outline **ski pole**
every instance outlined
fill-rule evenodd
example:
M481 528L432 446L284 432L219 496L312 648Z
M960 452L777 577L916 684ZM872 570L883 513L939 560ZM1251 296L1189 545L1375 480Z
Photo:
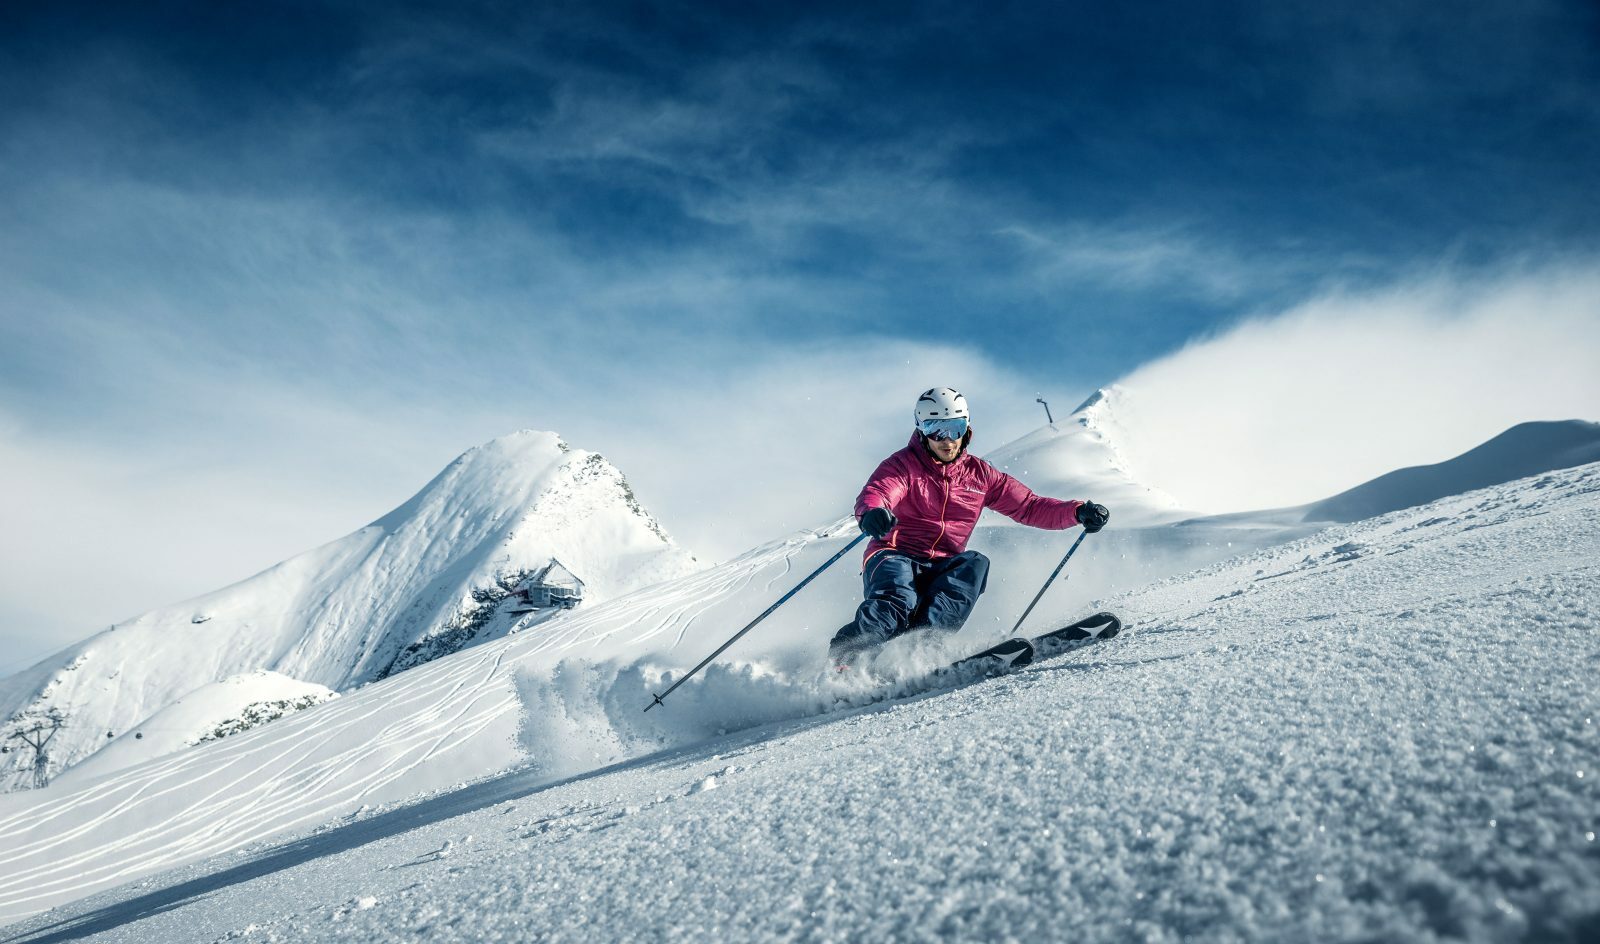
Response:
M712 661L746 633L772 613L866 537L864 532L851 541L753 620L730 638L681 678L676 681L664 692L659 695L654 695L652 703L646 706L645 713L657 705L663 704L663 699Z
M1019 618L1012 631L1012 636L1016 633L1048 588L1065 566L1089 532L1084 531L1079 536L1046 581L1036 596Z

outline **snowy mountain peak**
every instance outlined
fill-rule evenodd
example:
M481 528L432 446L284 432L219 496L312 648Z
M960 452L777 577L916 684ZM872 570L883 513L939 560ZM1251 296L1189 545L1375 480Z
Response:
M548 466L572 450L556 433L525 429L468 449L454 460L410 500L373 522L373 526L391 530L413 519L419 510L440 498L459 509L469 504L482 511L494 511L480 506L486 501L498 502L508 508L529 499L526 489L535 485L538 479L528 473ZM519 483L526 488L520 489L514 487Z
M1114 385L1096 391L1065 419L1040 428L985 456L991 463L1024 481L1035 491L1050 497L1092 499L1110 507L1118 526L1151 524L1179 519L1187 515L1174 498L1138 479L1119 444L1125 436L1116 414L1117 404L1128 393Z
M59 708L73 720L51 747L53 769L71 766L191 693L234 676L263 671L331 691L341 692L537 623L562 618L573 606L585 606L700 569L692 555L678 547L639 502L621 471L596 453L575 449L551 432L522 430L467 450L403 505L350 535L292 558L235 585L125 621L0 683L0 724L22 712ZM161 739L141 738L135 751L125 744L118 754L132 762L153 755ZM12 788L32 779L29 771L7 770L0 784ZM537 575L557 574L560 587L544 588Z

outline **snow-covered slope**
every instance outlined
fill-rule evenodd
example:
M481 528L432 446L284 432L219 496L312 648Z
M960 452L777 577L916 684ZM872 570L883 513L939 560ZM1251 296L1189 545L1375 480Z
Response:
M1123 438L1116 414L1116 402L1123 392L1114 386L1096 392L1064 420L1041 428L983 457L1026 483L1036 492L1054 497L1092 499L1113 509L1113 519L1119 527L1140 526L1171 521L1190 516L1172 497L1138 480L1117 444Z
M649 692L661 689L855 535L847 518L820 532L806 532L764 545L732 561L496 638L265 726L106 776L69 776L47 791L0 796L0 829L17 838L16 852L0 856L0 915L18 915L142 875L270 837L528 763L531 781L576 775L605 764L705 740L730 730L827 712L877 694L825 673L821 649L859 601L859 574L848 561L831 569L671 700L672 710L641 714ZM1097 596L1149 585L1154 580L1306 534L1307 525L1273 520L1193 521L1133 527L1119 514L1112 528L1088 541L1029 623L1040 629L1052 614L1081 612ZM1003 637L1075 534L1037 531L996 519L979 527L972 544L995 560L987 592L967 627L944 648L913 640L887 648L884 663L894 676L907 680L954 651L968 651ZM1102 451L1098 457L1040 467L1104 477L1113 457ZM1039 490L1068 495L1086 493L1063 476ZM1090 448L1068 442L1067 455L1094 456ZM432 528L449 529L451 515L434 514ZM1035 445L1068 439L1039 431ZM1003 449L997 455L1029 454L1028 448ZM395 513L408 521L416 508Z
M120 742L116 756L126 762L154 757L170 738L124 739L135 727L191 693L223 680L261 670L334 691L346 691L435 654L486 641L551 613L513 614L518 603L506 593L520 578L558 560L583 580L586 606L699 568L638 504L622 475L598 454L570 448L553 433L522 431L467 451L404 505L365 528L222 590L128 620L63 651L28 670L0 682L0 719L56 708L67 714L69 724L51 745L53 767L71 767L107 744ZM5 772L7 788L27 782L27 773L14 764Z
M181 755L183 772L152 764L0 818L0 914L12 915L240 841L303 815L313 795L331 812L338 763L376 765L366 740L412 741L416 756L456 749L450 765L463 776L480 769L472 730L509 736L519 715L525 744L566 743L574 765L636 755L649 744L670 749L563 783L542 763L281 844L204 862L96 896L18 925L15 939L351 941L694 940L1591 940L1600 928L1599 697L1592 678L1600 646L1600 465L1588 465L1453 497L1225 561L1104 602L1051 594L1042 605L1047 625L1108 604L1131 624L1124 636L977 686L840 710L867 692L743 646L646 716L647 693L700 654L671 644L729 613L683 605L732 581L771 592L826 552L845 534L769 546L730 566L611 604L615 611L460 653L262 729ZM586 742L569 724L602 718L615 743ZM907 684L917 676L919 654L903 650L888 666ZM436 701L459 730L420 723ZM305 734L314 728L337 743L324 753Z

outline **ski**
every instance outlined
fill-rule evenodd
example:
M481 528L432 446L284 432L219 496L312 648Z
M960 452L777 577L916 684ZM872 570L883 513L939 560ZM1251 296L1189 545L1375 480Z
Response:
M1091 642L1113 638L1122 630L1121 620L1111 612L1101 612L1032 638L1014 637L990 648L958 660L939 671L939 675L964 677L975 674L984 678L999 676L1028 665L1039 658L1050 658L1081 647Z
M963 675L974 673L987 677L1003 674L1031 663L1035 653L1034 645L1030 640L1020 637L1014 637L982 651L965 657L954 662L941 671L945 673Z
M935 670L920 681L884 682L887 687L878 697L896 697L944 687L957 687L1005 675L1039 660L1057 657L1095 642L1115 637L1124 628L1120 618L1110 612L1101 612L1031 638L1013 637L982 651L963 657ZM834 673L863 671L875 653L873 646L835 657Z
M1050 658L1080 648L1090 643L1115 637L1124 628L1120 618L1109 612L1100 612L1031 639L1038 658Z

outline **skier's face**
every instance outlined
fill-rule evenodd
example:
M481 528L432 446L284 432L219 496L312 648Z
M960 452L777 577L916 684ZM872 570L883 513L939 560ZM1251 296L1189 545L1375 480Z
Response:
M924 440L933 456L941 462L950 462L959 456L962 446L962 440L937 440L925 437Z

